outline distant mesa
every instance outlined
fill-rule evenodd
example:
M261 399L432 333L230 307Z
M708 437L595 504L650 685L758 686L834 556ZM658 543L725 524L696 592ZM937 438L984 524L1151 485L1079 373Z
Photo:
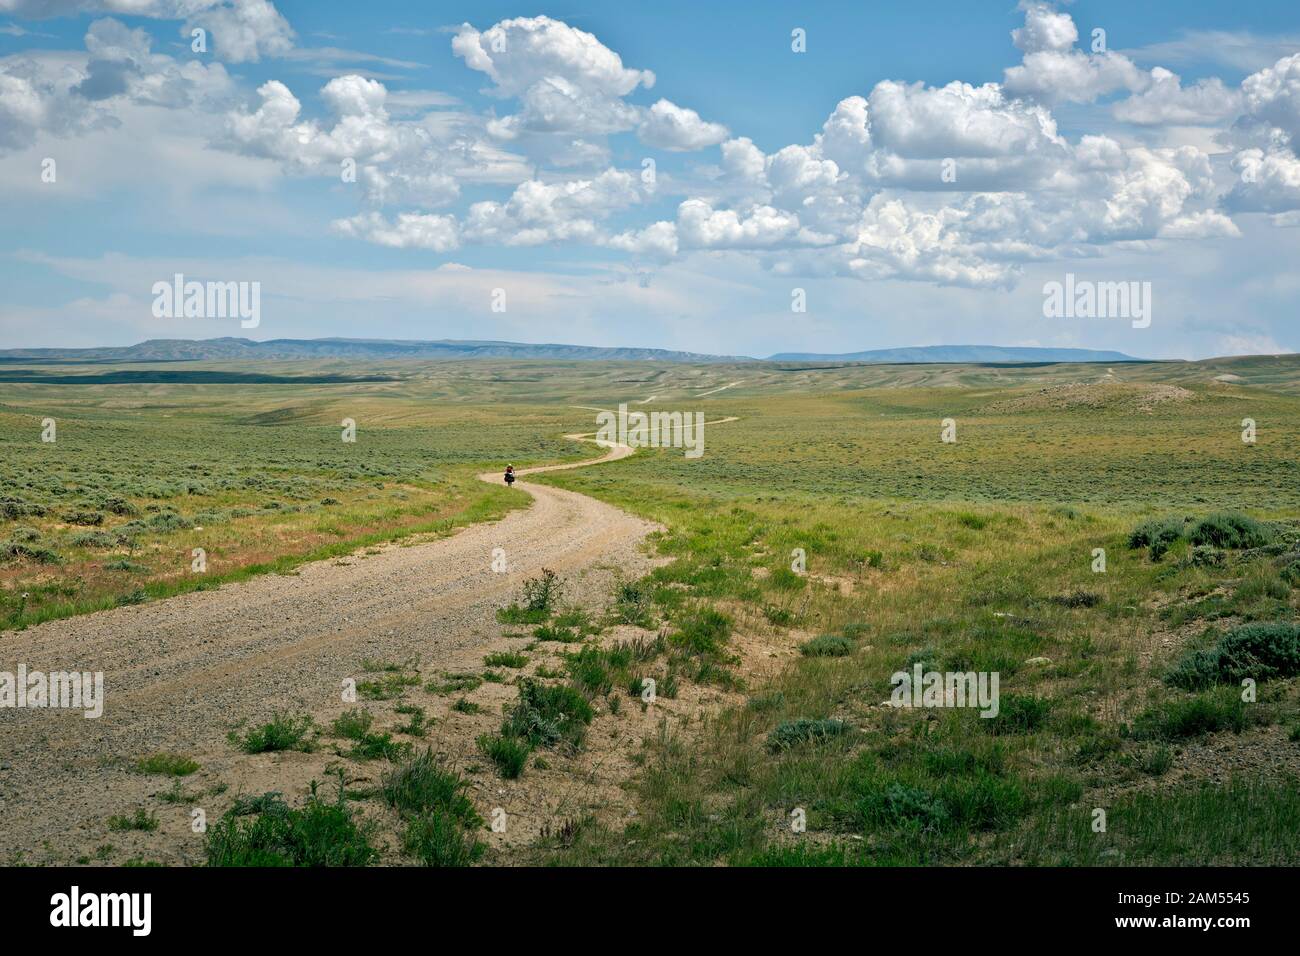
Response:
M243 338L228 337L204 340L156 339L130 346L75 349L19 349L0 351L0 363L110 363L204 361L283 361L340 358L376 360L399 359L510 359L659 361L685 363L749 362L749 357L709 355L651 348L608 348L555 344L530 344L509 342L448 340L428 341L333 338L311 339L279 339L259 342Z
M285 361L320 359L541 359L553 361L656 361L670 363L808 362L825 363L906 364L950 363L969 364L1021 364L1069 362L1125 362L1144 361L1119 352L1082 349L985 346L930 346L841 353L780 353L765 359L734 355L716 355L652 348L584 346L552 343L538 344L500 341L444 340L430 341L338 338L253 340L227 337L206 340L154 339L130 346L73 349L59 348L12 349L0 351L0 364L111 364L167 362Z
M1013 364L1036 363L1123 362L1144 361L1120 352L1072 348L1009 347L979 345L954 345L886 349L836 354L804 353L783 353L771 356L769 361L786 362L794 361L811 362L851 362L875 364L925 364L936 363L985 364L1008 363Z

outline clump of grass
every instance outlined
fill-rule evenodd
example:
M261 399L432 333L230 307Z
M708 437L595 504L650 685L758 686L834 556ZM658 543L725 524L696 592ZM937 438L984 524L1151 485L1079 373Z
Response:
M823 634L808 641L800 646L800 653L808 657L841 657L850 655L854 648L854 643L850 638L829 634Z
M649 628L653 623L651 611L652 607L651 591L644 582L630 582L622 581L615 586L612 614L616 621L623 624Z
M311 752L315 746L313 738L314 724L309 714L291 715L286 713L276 715L270 722L249 731L241 738L233 731L229 736L230 741L246 754L283 751Z
M408 687L417 685L421 682L417 673L385 672L382 677L359 682L356 687L357 691L362 697L373 700L389 700L401 696Z
M774 691L748 699L747 705L752 711L761 712L775 710L785 705L787 696L781 691Z
M533 635L537 640L546 641L553 641L563 643L574 643L581 640L581 635L574 629L561 626L557 624L543 624L534 629Z
M1101 596L1097 593L1078 588L1072 591L1050 598L1051 602L1060 606L1068 608L1091 608L1101 603Z
M1244 577L1234 590L1231 603L1234 608L1243 610L1255 602L1284 601L1290 596L1291 585L1270 569L1260 568Z
M1168 746L1162 744L1139 756L1137 766L1142 772L1155 777L1163 776L1171 767L1173 763L1173 753Z
M518 700L503 725L501 733L505 736L523 738L536 747L551 747L563 744L575 750L581 745L587 727L594 716L594 710L585 696L576 689L567 685L547 685L525 678L520 684Z
M732 627L732 619L724 613L709 607L697 607L682 615L677 622L677 629L669 640L695 654L716 654L722 652L725 643L730 635Z
M1176 698L1147 708L1134 722L1133 733L1139 738L1175 740L1197 737L1224 730L1241 733L1249 724L1244 704L1234 689L1224 689L1226 693L1209 692L1187 698Z
M481 857L485 849L472 832L468 831L454 816L442 810L435 809L409 819L401 841L405 852L419 860L423 865L433 867L467 867Z
M396 713L409 717L407 723L395 727L395 732L416 737L424 737L429 723L425 710L417 705L400 705L395 708Z
M373 723L373 715L362 708L356 708L345 712L333 721L332 732L336 736L352 740L359 740L366 735Z
M554 623L557 628L565 629L575 632L580 636L599 633L601 629L591 618L585 609L578 607L572 607L554 616Z
M1009 694L1000 696L998 713L996 717L981 718L980 727L992 734L1030 734L1043 726L1051 710L1051 700L1030 695Z
M792 592L804 589L807 585L806 578L787 567L782 566L777 568L770 573L766 580L766 586L772 590Z
M835 719L816 719L800 718L781 722L768 734L767 745L772 752L781 752L806 743L820 743L846 734L850 726L843 721Z
M1211 514L1197 523L1188 534L1189 541L1194 545L1210 545L1221 548L1238 549L1261 547L1273 540L1274 535L1268 527L1240 512L1231 511Z
M1135 549L1146 547L1152 560L1159 561L1168 550L1170 546L1182 538L1184 533L1185 523L1181 518L1167 517L1145 521L1132 531L1128 538L1128 548Z
M785 626L790 624L794 619L794 612L786 607L768 603L763 605L762 610L764 617L769 623L779 626Z
M398 811L407 821L403 839L403 850L427 866L465 866L477 859L484 850L472 833L484 823L466 794L468 783L454 771L441 765L429 748L402 762L381 779L381 791L386 803Z
M478 704L470 701L463 697L456 700L451 709L454 711L467 714L476 714L481 713L483 708Z
M1247 677L1259 681L1292 676L1300 672L1300 625L1288 622L1254 622L1237 627L1223 636L1213 647L1188 653L1164 678L1168 684L1190 690L1200 690L1216 684L1238 684Z
M265 794L254 808L232 807L206 834L207 865L217 867L280 867L365 866L373 862L378 855L369 838L369 828L358 826L340 788L338 801L328 802L319 799L314 780L311 795L302 808L291 808L274 793Z
M496 766L501 777L514 780L520 776L526 764L531 748L526 740L502 734L483 734L478 737L477 742L480 749Z
M187 794L184 790L180 781L175 779L171 788L168 790L158 794L158 799L166 803L173 804L190 804L196 802L198 796Z
M576 684L588 693L594 695L602 695L608 693L614 685L615 675L611 672L618 666L606 652L598 647L583 647L578 653L568 655L565 659L565 668Z
M358 760L386 759L392 761L397 761L408 755L411 749L411 744L396 741L389 732L378 733L368 732L358 737L347 755Z
M661 639L638 639L621 642L607 648L588 646L575 653L565 656L565 669L579 687L591 696L602 696L608 694L614 686L628 686L633 677L631 666L652 660L664 651L665 645Z
M527 665L529 658L523 653L508 651L489 653L484 659L484 665L490 667L506 667L514 669L518 669Z
M562 593L562 584L555 572L544 568L539 577L529 579L523 584L521 601L513 603L497 611L497 618L501 623L512 624L541 624L549 618Z
M115 831L133 831L152 832L157 830L159 823L157 815L142 808L137 808L133 815L114 815L108 818L108 829Z
M479 827L482 823L466 793L469 784L459 774L443 765L435 756L431 748L427 748L403 761L382 776L381 790L385 803L404 814L417 814L433 809L445 809L468 825Z
M726 647L733 626L732 619L726 614L711 608L697 605L688 608L676 617L677 628L668 638L671 649L670 665L681 669L691 679L700 684L710 683L727 687L736 687L739 683L727 667L736 660L727 654Z
M431 680L425 687L427 692L440 695L458 692L466 692L474 690L483 683L482 678L474 674L444 674L442 680Z
M137 772L144 774L159 774L178 777L191 775L201 766L191 758L182 755L159 752L137 760L136 767Z
M1300 588L1300 559L1291 554L1282 559L1279 577L1288 584L1294 587Z

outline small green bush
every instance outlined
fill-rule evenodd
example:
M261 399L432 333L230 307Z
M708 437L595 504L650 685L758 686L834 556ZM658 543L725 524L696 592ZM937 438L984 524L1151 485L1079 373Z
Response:
M1220 548L1238 549L1259 547L1269 543L1273 538L1272 532L1261 523L1239 512L1220 512L1208 516L1196 524L1187 535L1193 545L1210 545Z
M178 777L191 775L198 770L200 765L192 759L183 755L164 753L159 752L138 760L136 764L137 772L145 774L159 774Z
M373 722L373 715L362 708L355 708L344 713L333 721L332 731L335 736L353 740L359 740L367 734Z
M801 654L808 657L841 657L850 655L854 648L854 642L849 638L836 635L824 634L803 643L800 647Z
M1244 704L1233 689L1226 694L1203 694L1189 698L1180 698L1147 708L1134 722L1134 735L1140 738L1174 740L1196 737L1223 730L1241 733L1249 724Z
M1179 518L1148 519L1131 532L1128 539L1129 549L1147 547L1152 561L1159 561L1173 544L1182 538L1186 522Z
M981 718L980 726L988 732L994 734L1022 734L1034 732L1042 726L1050 713L1051 701L1047 699L1029 695L1013 694L1000 695L997 717Z
M498 734L483 734L478 737L477 742L480 749L496 766L501 776L506 779L516 779L521 775L531 750L527 741L519 738Z
M367 866L379 856L369 840L368 830L357 825L340 789L338 801L326 803L318 798L313 782L313 793L301 809L290 808L275 794L265 794L250 814L250 807L233 806L207 833L206 844L207 865L217 867L282 867Z
M466 794L468 783L456 772L443 766L429 747L395 766L381 778L381 791L387 804L404 815L416 815L434 809L446 810L470 828L479 826L483 823Z
M1190 690L1200 690L1216 684L1238 684L1247 677L1257 681L1288 677L1300 673L1300 625L1288 622L1256 622L1237 627L1221 638L1212 648L1190 652L1165 676L1166 683Z
M484 659L484 665L490 667L505 667L516 669L526 666L529 660L527 656L521 653L508 651L488 654Z
M817 719L799 718L781 722L769 733L767 743L768 749L774 752L781 752L806 743L820 743L846 734L850 726L843 721L835 719Z
M109 829L115 831L133 831L152 832L158 829L159 823L157 815L142 808L137 808L132 816L116 815L110 817L108 821Z
M283 751L295 751L310 752L315 748L311 737L314 725L311 717L305 714L299 715L279 714L266 724L249 731L241 738L233 731L228 739L246 754Z
M587 698L575 688L565 685L546 685L531 679L523 679L520 683L519 698L502 727L501 735L526 739L532 746L549 747L564 743L576 750L585 736L585 729L594 717L594 711Z
M403 835L403 848L405 852L419 860L423 865L433 867L467 867L483 854L485 847L452 814L440 809L433 809L409 820Z

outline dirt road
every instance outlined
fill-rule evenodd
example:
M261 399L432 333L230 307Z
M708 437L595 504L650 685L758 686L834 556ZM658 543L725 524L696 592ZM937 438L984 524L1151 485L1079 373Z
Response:
M362 678L363 660L417 660L428 673L501 634L493 612L517 595L520 583L546 566L564 576L572 593L606 586L612 567L634 577L651 566L638 545L654 525L583 495L522 481L534 503L494 523L472 525L448 538L303 566L292 575L269 575L171 599L63 620L0 636L0 671L33 670L103 671L106 703L102 717L87 720L77 711L0 708L0 862L71 862L108 843L130 846L137 834L108 832L106 818L140 806L171 782L133 772L132 765L142 756L162 750L194 757L204 772L187 783L218 782L232 791L293 790L319 771L319 760L294 773L294 754L243 756L225 738L237 721L260 722L281 711L306 711L325 721L338 714L342 680ZM163 862L194 862L197 843L188 833L189 811L181 806L163 822L189 850L162 851ZM628 456L632 448L607 445L606 455L590 461L522 470L519 475L584 466ZM495 548L504 549L507 573L491 570ZM106 862L122 862L116 855L104 852ZM479 477L501 482L500 472Z

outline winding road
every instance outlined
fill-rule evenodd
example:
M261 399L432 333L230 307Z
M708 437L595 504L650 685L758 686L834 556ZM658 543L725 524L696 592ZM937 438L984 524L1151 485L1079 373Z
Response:
M241 788L265 782L239 776L234 762L266 759L239 755L225 739L230 728L242 719L256 724L283 710L336 716L343 679L361 677L365 660L417 660L431 672L460 652L500 636L493 612L517 595L520 583L546 566L582 588L585 573L600 566L636 576L652 566L639 544L656 526L582 494L522 481L533 502L495 522L471 525L442 540L384 547L379 552L307 564L288 576L271 574L169 599L56 621L0 636L0 671L49 670L104 672L105 705L102 717L86 720L79 711L0 708L0 861L70 862L66 852L105 842L105 818L139 805L159 790L158 780L132 772L134 760L159 751L191 755L208 770L234 773ZM519 470L520 477L614 461L634 453L631 447L600 442L608 451L597 459ZM506 573L491 570L496 548L505 550ZM289 793L293 780L273 778L268 783ZM484 481L501 482L499 471L479 476Z

